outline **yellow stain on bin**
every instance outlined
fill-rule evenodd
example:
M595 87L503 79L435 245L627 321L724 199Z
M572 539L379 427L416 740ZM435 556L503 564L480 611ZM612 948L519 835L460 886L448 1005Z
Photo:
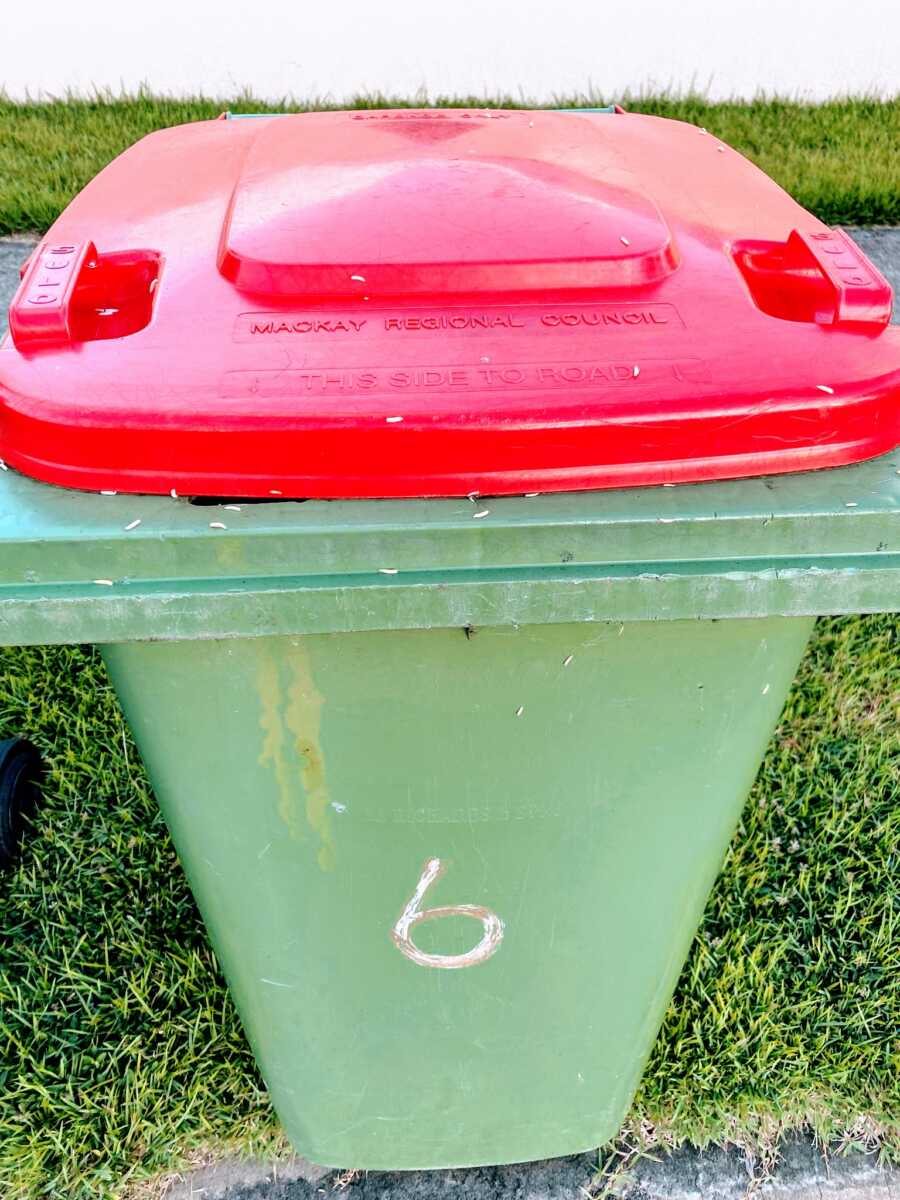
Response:
M265 734L259 764L273 769L278 789L278 812L293 840L305 841L309 827L319 836L317 860L322 870L332 870L335 864L335 851L330 813L330 800L320 739L322 697L314 684L307 647L301 643L286 653L282 643L276 652L262 649L257 676L257 685L261 703L260 725ZM290 676L286 699L282 686L282 672L285 668ZM305 797L305 813L300 811L298 781Z

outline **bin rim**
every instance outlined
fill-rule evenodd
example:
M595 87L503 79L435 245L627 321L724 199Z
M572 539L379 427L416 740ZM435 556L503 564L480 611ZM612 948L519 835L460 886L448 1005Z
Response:
M42 485L11 470L0 472L0 644L59 643L212 638L342 631L540 623L817 615L900 609L900 451L849 467L729 482L623 490L464 500L279 502L215 507L167 497L105 496Z

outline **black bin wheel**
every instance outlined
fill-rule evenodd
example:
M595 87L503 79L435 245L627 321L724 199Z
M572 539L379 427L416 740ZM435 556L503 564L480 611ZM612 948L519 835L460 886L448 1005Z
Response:
M39 800L42 775L42 765L39 753L35 746L26 739L14 738L0 741L0 870L8 867L17 857L23 836Z

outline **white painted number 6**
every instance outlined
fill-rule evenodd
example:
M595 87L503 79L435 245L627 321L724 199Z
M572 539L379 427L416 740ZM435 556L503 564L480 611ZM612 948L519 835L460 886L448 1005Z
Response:
M446 870L440 859L434 858L427 861L414 891L391 933L392 940L403 955L418 965L443 969L457 969L473 966L487 961L498 949L504 933L504 923L496 914L484 906L464 904L423 909L419 908L427 890ZM423 921L451 916L467 916L482 922L484 933L478 944L464 954L456 955L429 954L422 951L415 945L411 937L412 928Z

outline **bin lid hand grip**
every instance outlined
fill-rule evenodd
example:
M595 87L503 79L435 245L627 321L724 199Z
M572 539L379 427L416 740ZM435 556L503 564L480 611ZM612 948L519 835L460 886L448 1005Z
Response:
M72 340L72 297L83 271L96 266L98 255L93 241L41 245L27 263L18 289L9 308L9 328L14 343L18 349L25 350L48 346L69 344Z
M818 271L823 275L834 295L833 325L863 324L884 327L889 323L892 309L892 287L846 233L840 229L805 231L794 229L788 239L788 252L804 253L812 258Z

